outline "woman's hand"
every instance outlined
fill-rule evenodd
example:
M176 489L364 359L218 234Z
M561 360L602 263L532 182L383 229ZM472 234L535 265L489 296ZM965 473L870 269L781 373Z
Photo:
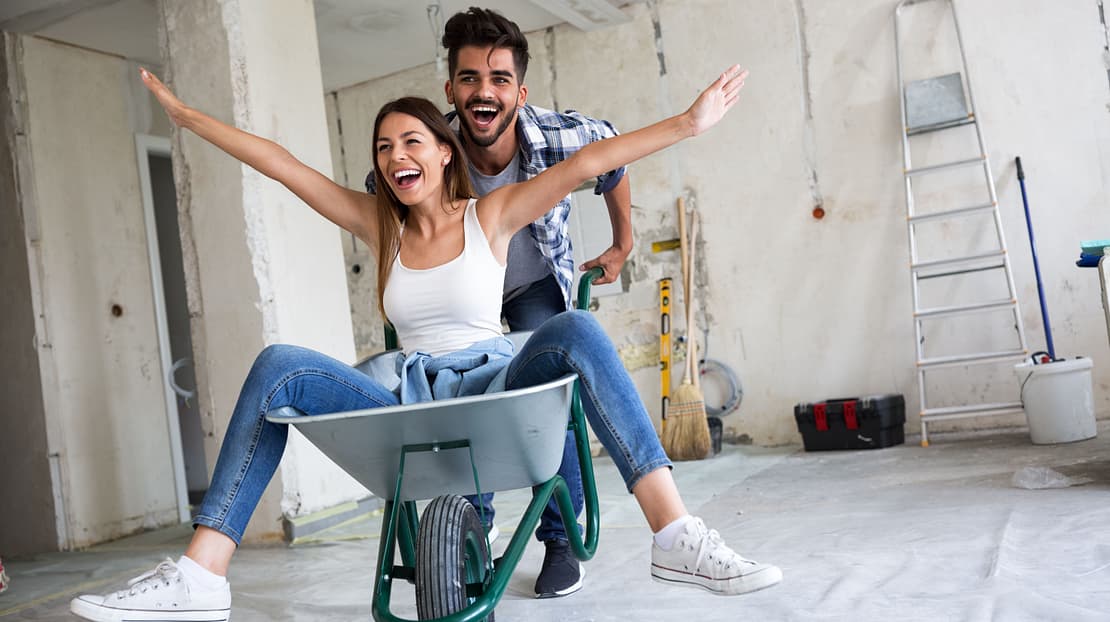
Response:
M156 76L144 68L140 68L140 75L144 84L152 93L166 112L173 123L180 127L184 125L189 108L182 103Z
M698 97L686 113L691 123L693 135L698 135L713 127L738 100L740 91L749 72L741 69L739 65L734 65L728 69Z

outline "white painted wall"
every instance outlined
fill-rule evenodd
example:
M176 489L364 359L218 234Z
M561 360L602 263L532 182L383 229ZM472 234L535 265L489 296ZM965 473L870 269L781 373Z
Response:
M146 103L131 101L130 65L115 57L90 52L31 37L23 37L23 69L26 88L30 166L33 173L33 200L25 194L24 214L32 214L40 236L37 241L42 307L41 331L37 336L42 361L46 417L51 452L58 452L69 546L81 547L138 530L177 522L177 508L169 444L134 137L136 118L132 112ZM123 309L118 318L111 313L114 304Z
M738 61L753 71L739 107L715 131L631 167L636 247L626 267L633 283L628 294L605 299L598 314L623 354L649 410L658 417L659 387L653 358L658 326L656 279L679 274L677 253L652 255L650 242L675 237L674 200L688 191L702 216L704 241L699 247L698 291L710 332L709 355L730 364L741 376L746 392L742 408L724 422L732 432L765 444L798 442L791 409L795 402L874 392L904 392L911 432L916 424L917 400L894 57L892 0L825 2L809 0L664 0L626 8L631 23L588 34L566 26L529 36L533 55L527 80L535 104L573 108L628 130L680 111L726 66ZM1079 240L1107 236L1110 165L1100 151L1110 140L1106 70L1101 55L1105 41L1094 3L1017 2L960 2L959 10L979 112L986 135L1030 345L1039 350L1043 336L1012 158L1024 157L1058 354L1094 357L1096 410L1110 415L1110 356L1098 298L1097 274L1074 267ZM432 64L336 92L332 143L341 143L349 185L358 188L369 167L368 141L377 107L404 93L424 95L447 108ZM380 322L374 307L373 258L347 256L365 268L350 281L359 353L379 344ZM992 375L948 378L944 399L970 401L992 392L1016 393L1012 375L1005 367ZM920 153L942 159L953 151L925 137ZM1021 423L1012 418L952 424L962 428ZM828 215L818 222L810 214L819 199ZM931 50L942 47L944 38L921 44ZM668 72L660 77L660 50ZM662 32L657 48L653 18Z

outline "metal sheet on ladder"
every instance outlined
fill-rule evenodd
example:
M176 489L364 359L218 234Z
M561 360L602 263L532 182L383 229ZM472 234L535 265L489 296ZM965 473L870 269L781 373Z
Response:
M931 129L940 129L969 121L969 115L965 98L961 73L953 73L937 77L909 82L905 88L905 96L907 128L910 134L917 133Z

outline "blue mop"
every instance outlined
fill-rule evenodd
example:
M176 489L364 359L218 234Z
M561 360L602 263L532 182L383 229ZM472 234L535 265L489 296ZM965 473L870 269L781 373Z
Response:
M1034 355L1034 362L1051 362L1056 361L1054 346L1039 265L1034 235L1030 215L1025 184L1025 176L1020 157L1015 157L1017 172L1017 177L1019 181L1030 244L1042 318L1046 341L1048 361L1036 361L1036 355Z

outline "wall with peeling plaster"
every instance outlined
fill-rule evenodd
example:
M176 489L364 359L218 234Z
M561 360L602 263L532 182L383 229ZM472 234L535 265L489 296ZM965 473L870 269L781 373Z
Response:
M795 402L874 392L904 392L912 432L918 408L893 45L893 5L889 0L832 3L807 0L661 0L625 7L631 22L588 34L566 25L530 35L533 56L527 81L534 103L577 109L628 130L680 111L725 67L736 61L752 70L741 103L713 132L637 163L631 168L636 246L625 267L629 291L603 301L598 313L624 358L651 413L658 417L659 383L652 353L658 338L657 279L680 274L677 253L651 254L650 243L676 236L675 197L684 193L701 215L704 236L698 247L698 327L709 330L708 355L735 368L745 388L744 404L724 422L731 433L764 444L798 442L791 409ZM1093 3L1069 3L1048 9L1034 0L1005 3L960 3L960 15L978 107L986 137L1030 347L1039 350L1044 341L1012 159L1020 154L1028 172L1038 243L1058 353L1094 357L1096 410L1110 416L1110 357L1094 271L1075 268L1079 240L1108 234L1110 164L1101 153L1110 140L1110 97L1102 55L1106 37ZM355 187L369 169L368 138L376 106L401 94L420 93L444 105L441 78L429 64L334 93L333 144L343 145L344 172ZM360 352L377 348L381 323L373 309L373 259L348 247L352 301ZM938 402L953 403L1017 394L1012 371L1006 367L929 381ZM1013 329L996 319L980 327L930 331L930 347L947 347L973 336L992 342L1007 339ZM927 16L917 20L921 62L941 57L947 38L939 21ZM966 134L944 144L937 135L915 142L916 161L952 158L969 145ZM958 250L980 242L989 230L974 223L966 229L942 228L932 241ZM951 423L946 429L1021 424L1020 418L994 418ZM932 292L939 296L964 296L983 287L975 281ZM957 200L950 188L922 188L929 197ZM811 212L819 204L828 214L818 221Z

